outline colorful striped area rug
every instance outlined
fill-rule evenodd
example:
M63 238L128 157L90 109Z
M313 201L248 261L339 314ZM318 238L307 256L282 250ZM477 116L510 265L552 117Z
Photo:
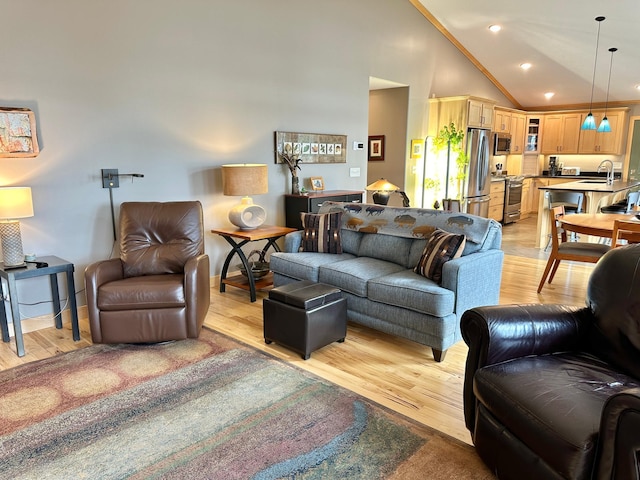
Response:
M392 412L353 393L220 334L204 329L199 339L158 345L97 345L0 372L0 478L23 479L251 479L486 479L493 478L470 446Z

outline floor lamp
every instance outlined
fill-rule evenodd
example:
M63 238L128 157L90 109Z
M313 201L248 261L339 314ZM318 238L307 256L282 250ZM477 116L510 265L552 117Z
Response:
M30 217L34 216L31 191L31 187L0 187L0 238L2 245L2 250L4 269L18 268L26 266L23 250L20 228L20 222L16 219Z

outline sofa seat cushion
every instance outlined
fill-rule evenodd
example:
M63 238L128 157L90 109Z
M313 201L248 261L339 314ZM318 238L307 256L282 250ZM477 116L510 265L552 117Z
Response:
M632 378L615 371L606 363L586 353L565 353L561 354L525 357L482 368L474 375L474 391L481 404L516 437L520 439L537 455L544 459L553 469L569 478L568 467L573 472L589 472L593 467L603 406L610 396L626 389L639 386Z
M323 265L355 258L354 255L346 253L339 254L306 252L293 253L278 252L270 254L270 266L271 270L285 276L301 280L310 280L315 282L319 282L319 268Z
M319 282L326 283L332 285L358 296L364 297L368 297L368 290L367 285L370 279L392 274L406 269L394 263L368 257L358 257L352 259L328 264L320 267L319 276Z
M182 307L186 306L185 294L183 282L184 276L180 274L166 274L164 275L151 275L136 277L131 277L106 283L99 287L97 300L99 309L105 311L135 310L148 309Z
M439 317L443 317L454 313L455 299L454 292L439 286L437 283L420 275L409 269L372 279L368 282L368 299L378 302L410 309L422 313Z

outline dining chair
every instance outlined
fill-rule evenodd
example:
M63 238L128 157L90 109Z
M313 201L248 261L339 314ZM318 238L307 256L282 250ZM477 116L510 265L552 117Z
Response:
M611 248L607 245L598 243L580 242L568 241L567 232L563 229L560 233L558 224L560 219L565 215L565 207L561 205L552 208L550 212L551 230L551 250L548 261L536 292L540 293L548 276L548 283L551 283L562 260L595 263Z
M548 191L546 192L550 214L553 207L564 206L565 214L569 214L582 213L584 201L584 192L565 191L559 190L557 191ZM551 244L551 235L549 233L547 243L543 251L546 252ZM572 240L576 240L576 236L574 232L572 235ZM558 234L562 234L562 230L560 227Z
M456 199L443 199L443 203L442 204L444 211L460 212L461 210L461 205L460 200Z
M613 248L621 246L626 244L630 242L623 243L619 243L620 239L619 237L622 232L627 232L640 233L640 222L636 221L628 220L630 221L622 220L615 220L612 233L611 247ZM639 243L637 242L631 242L632 243Z

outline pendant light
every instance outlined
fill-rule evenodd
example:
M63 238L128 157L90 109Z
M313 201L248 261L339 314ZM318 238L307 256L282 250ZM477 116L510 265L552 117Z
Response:
M606 98L604 116L597 130L599 132L611 132L611 128L607 117L608 99L609 95L611 74L612 69L613 55L619 49L613 47L608 50L611 52L610 66Z
M590 104L589 112L584 121L581 127L582 130L596 130L595 120L592 113L593 95L594 91L596 70L598 51L600 30L601 22L605 20L605 16L599 16L594 19L598 22L597 36L594 63Z

